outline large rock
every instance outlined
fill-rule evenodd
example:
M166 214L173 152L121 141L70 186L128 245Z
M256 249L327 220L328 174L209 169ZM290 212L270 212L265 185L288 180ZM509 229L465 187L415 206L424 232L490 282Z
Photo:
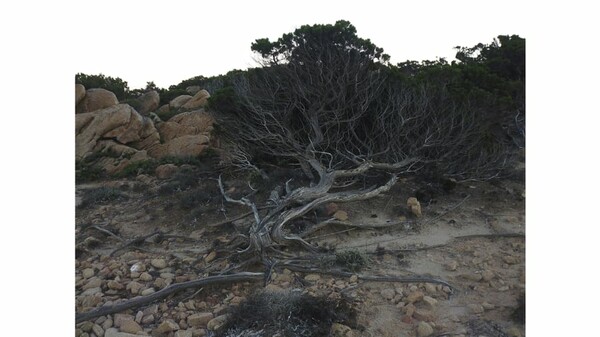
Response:
M76 84L75 87L76 105L85 97L86 92L85 87L81 84Z
M211 142L211 133L213 129L214 118L202 109L179 114L173 117L167 122L161 123L157 125L158 132L163 143L156 145L149 149L149 153L152 157L159 158L167 156L198 156L208 148Z
M151 91L144 94L138 98L139 104L136 110L141 114L146 114L155 111L159 106L160 101L160 97L157 91Z
M89 89L85 92L84 98L76 105L76 114L91 112L102 109L108 108L119 104L118 100L115 94L107 90L99 88Z
M142 116L130 106L126 104L121 104L104 109L76 115L76 157L83 158L107 146L101 140L110 139L119 144L128 146L136 150L141 150L148 149L160 143L160 137L151 120Z
M193 85L195 86L189 86L185 89L188 94L193 95L197 94L201 89L201 87L197 85Z
M207 102L210 95L207 90L200 90L189 100L181 107L184 109L195 109L200 108L205 106Z
M193 96L189 95L182 95L178 96L169 102L169 105L170 109L176 110L180 108L186 103L190 100L191 100Z

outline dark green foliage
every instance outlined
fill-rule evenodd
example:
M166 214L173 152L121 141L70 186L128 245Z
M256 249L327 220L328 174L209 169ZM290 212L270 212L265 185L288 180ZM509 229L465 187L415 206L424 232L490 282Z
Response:
M86 89L99 88L105 89L114 93L119 100L125 99L129 94L129 88L127 82L119 78L115 78L101 74L97 75L89 75L81 73L77 73L75 77L75 82L83 85Z
M156 167L160 165L158 161L153 159L138 161L130 164L125 167L122 171L117 174L118 177L134 177L141 174L146 174L153 175L156 169Z
M87 207L95 205L107 204L113 202L127 199L127 195L126 195L121 191L115 188L105 187L99 187L101 188L90 189L85 191L83 197L81 207Z
M368 258L363 254L357 251L353 250L348 250L350 251L339 252L335 254L335 264L349 271L357 272L363 269L368 263Z
M93 163L93 161L87 160L76 160L76 184L80 184L99 180L105 177L106 175L105 171L101 168L96 167Z
M233 307L229 321L218 331L217 336L273 336L278 333L286 337L313 337L328 336L332 323L341 322L351 326L355 325L356 315L355 310L343 301L336 301L321 297L314 297L298 292L274 292L260 291L251 295L237 307ZM261 335L256 333L262 330Z

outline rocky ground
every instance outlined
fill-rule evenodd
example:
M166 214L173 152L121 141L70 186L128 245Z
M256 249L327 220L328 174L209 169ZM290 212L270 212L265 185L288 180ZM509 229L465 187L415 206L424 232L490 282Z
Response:
M327 228L314 233L309 241L339 252L359 252L367 258L368 265L348 277L319 273L306 273L275 267L266 287L268 291L293 291L350 303L357 313L354 322L341 322L331 325L332 336L525 336L524 324L515 313L525 289L525 195L522 177L498 182L460 182L451 193L437 195L431 200L421 200L422 217L414 218L406 208L406 200L424 185L414 178L403 179L389 192L371 200L337 205L352 222L384 224L401 220L401 225L372 229ZM234 239L236 232L250 217L227 223L222 221L247 213L248 209L224 203L217 190L214 175L201 173L196 175L200 182L186 185L181 178L159 179L153 176L140 175L135 178L97 182L77 185L75 286L77 313L87 312L97 307L151 294L171 285L213 275L231 266L220 247ZM77 337L125 337L137 335L168 336L209 336L226 321L231 308L239 305L251 294L265 285L260 282L239 282L184 290L151 304L78 323L75 328ZM360 276L424 276L445 281L453 287L435 283L373 282ZM226 183L232 195L246 193L246 180L230 178Z

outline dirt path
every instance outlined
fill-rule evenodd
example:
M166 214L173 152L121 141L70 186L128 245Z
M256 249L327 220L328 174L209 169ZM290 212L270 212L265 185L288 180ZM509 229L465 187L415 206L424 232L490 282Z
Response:
M351 299L356 305L359 320L352 330L353 336L470 336L489 328L488 336L524 336L524 326L511 318L525 289L525 236L503 236L498 234L521 234L525 233L524 188L519 182L507 181L494 185L484 182L459 184L451 194L438 196L432 203L423 204L423 218L413 219L404 212L406 200L418 187L414 181L406 180L380 198L339 206L348 213L350 222L383 224L401 220L401 225L385 228L362 230L336 227L314 233L312 241L342 251L354 250L369 256L369 267L360 273L371 275L428 276L448 281L454 288L454 292L440 284L372 282L322 275L308 275L283 269L276 272L267 288L273 290L298 288L310 294ZM207 274L207 268L227 268L232 262L220 259L214 248L220 242L231 240L235 227L228 225L214 228L205 226L247 211L214 201L201 209L185 209L178 206L182 199L175 194L160 195L156 179L139 179L131 181L116 181L78 186L77 194L82 202L87 191L103 186L120 191L120 197L107 201L100 201L77 209L77 241L76 282L77 312L88 311L97 306L156 291L170 284L200 277ZM76 336L114 336L118 332L155 334L165 329L165 335L198 336L210 334L208 321L224 314L229 306L240 302L261 284L239 284L175 295L155 305L119 315L110 315L77 325ZM151 233L157 229L194 240L172 237L126 249L113 256L108 255L122 243L116 236L125 240ZM194 320L198 313L206 314L207 322ZM123 317L133 320L138 325L130 327ZM114 234L108 234L92 227L100 227Z

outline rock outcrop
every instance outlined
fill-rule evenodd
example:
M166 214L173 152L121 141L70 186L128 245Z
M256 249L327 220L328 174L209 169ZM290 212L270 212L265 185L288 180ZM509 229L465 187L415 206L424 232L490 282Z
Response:
M76 84L75 87L76 106L80 103L83 98L85 97L86 91L85 87L81 84Z
M85 96L81 100L76 106L76 113L78 114L91 112L111 107L120 104L115 94L110 91L104 89L98 88L90 89L85 91Z
M136 150L142 150L149 149L160 143L160 137L151 120L140 115L137 111L127 104L119 104L111 107L91 112L76 115L76 154L77 158L84 158L92 153L105 150L107 146L105 141L109 140L114 142L117 154L124 154L124 148L115 145L122 145Z
M179 114L173 117L168 122L158 123L157 128L163 143L155 146L148 150L151 157L160 158L167 156L196 156L201 154L210 144L214 121L213 117L202 109Z
M210 95L207 90L200 90L189 100L180 108L185 109L195 109L204 107L206 104Z
M169 102L169 108L172 110L176 110L180 108L190 100L194 97L190 95L180 95L175 98Z
M151 91L144 94L137 99L139 103L136 109L140 114L147 114L150 112L154 112L159 106L160 101L160 97L157 91Z

